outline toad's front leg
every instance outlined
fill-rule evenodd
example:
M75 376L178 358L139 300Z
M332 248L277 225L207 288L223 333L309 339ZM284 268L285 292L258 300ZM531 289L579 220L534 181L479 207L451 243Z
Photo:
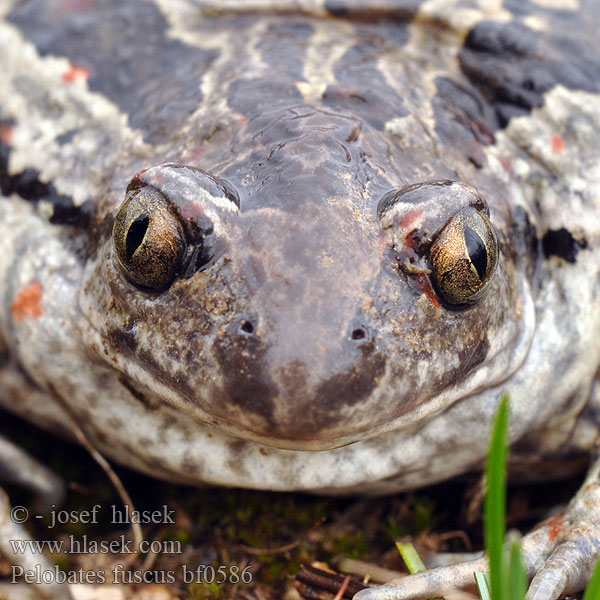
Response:
M526 600L556 600L564 595L578 592L585 588L591 577L600 555L600 457L597 456L583 485L571 502L562 516L549 519L522 539L523 561L532 580ZM448 594L455 590L474 586L473 573L488 570L487 559L481 559L439 568L398 579L381 586L364 590L355 595L355 600L412 600Z

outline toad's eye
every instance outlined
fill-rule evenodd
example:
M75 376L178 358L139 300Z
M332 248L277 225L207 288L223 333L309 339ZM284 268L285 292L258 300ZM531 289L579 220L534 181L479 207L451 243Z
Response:
M433 244L430 253L432 282L441 300L451 308L459 309L471 305L479 299L495 270L498 260L498 242L492 226L485 214L472 207L467 207L456 214L450 219Z
M140 287L153 290L162 290L170 285L180 269L186 246L183 228L179 219L174 213L170 204L157 189L146 186L132 191L121 207L117 215L113 229L113 243L116 256L125 275L130 282Z

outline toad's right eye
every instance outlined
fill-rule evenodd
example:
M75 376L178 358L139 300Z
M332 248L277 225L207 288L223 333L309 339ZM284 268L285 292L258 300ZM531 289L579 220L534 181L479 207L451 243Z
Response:
M484 212L478 211L472 207L467 207L452 217L444 228L431 248L431 276L437 293L447 306L460 309L474 304L482 295L496 268L499 253L497 239L492 225Z
M182 224L169 203L159 191L149 185L131 191L121 206L116 218L113 230L113 245L118 262L126 278L136 286L155 291L163 290L171 284L180 270L186 247L185 237Z

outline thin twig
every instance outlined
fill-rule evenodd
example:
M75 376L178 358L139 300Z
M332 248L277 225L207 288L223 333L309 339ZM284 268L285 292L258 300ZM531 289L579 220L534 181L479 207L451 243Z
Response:
M342 600L343 597L350 582L351 578L348 574L344 579L343 582L335 596L333 600Z
M296 585L302 595L302 589L311 588L311 597L316 597L313 590L322 590L336 595L347 577L311 566L306 565L302 565L300 571L295 577ZM368 587L357 580L350 578L343 593L344 597L350 599L358 592Z
M131 515L135 510L132 500L118 476L104 457L92 444L85 433L79 425L71 408L58 393L52 384L48 384L50 392L66 413L69 418L74 434L78 441L91 455L104 471L117 491L123 502L129 509ZM128 556L124 561L125 566L130 567L137 559L139 555L139 548L143 540L143 535L140 523L130 523L134 540L135 552Z
M288 544L277 547L271 548L257 548L248 546L241 544L236 544L236 547L245 552L249 554L257 556L273 554L279 554L287 552L293 550L301 544L303 540L301 539L295 541Z
M298 539L290 543L272 548L257 548L248 546L241 544L237 544L236 547L249 554L258 556L272 554L278 554L287 552L293 550L306 540L311 533L320 526L321 526L325 519L321 518L315 523Z
M377 583L385 583L406 575L405 573L384 568L374 564L350 558L343 557L335 561L335 565L340 571L362 577L369 576L371 580Z

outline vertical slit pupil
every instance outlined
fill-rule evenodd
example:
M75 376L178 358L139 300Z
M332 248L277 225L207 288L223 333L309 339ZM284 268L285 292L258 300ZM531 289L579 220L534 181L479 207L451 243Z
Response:
M475 267L481 281L483 281L487 270L487 250L485 245L479 234L470 227L466 226L464 232L464 236L467 249L471 262Z
M133 221L127 233L126 240L126 254L128 259L131 259L135 252L142 243L149 225L149 216L145 214L142 214Z

